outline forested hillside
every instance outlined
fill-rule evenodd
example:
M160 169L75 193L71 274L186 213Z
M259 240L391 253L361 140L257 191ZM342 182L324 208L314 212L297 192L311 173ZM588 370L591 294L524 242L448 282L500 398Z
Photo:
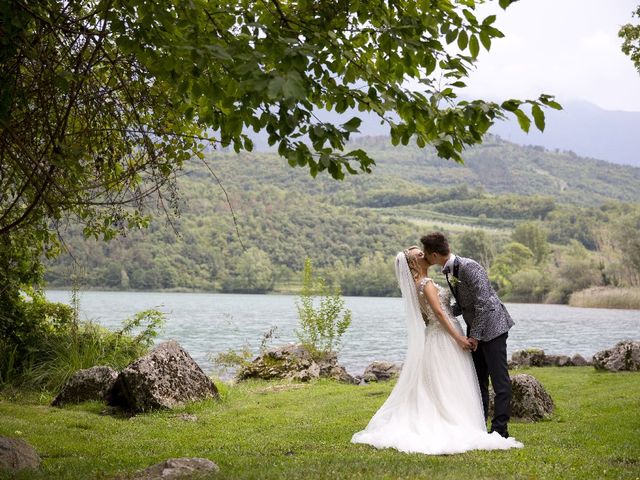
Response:
M506 256L491 270L497 287L516 298L510 277L529 266L545 277L540 263L556 251L558 266L564 249L583 257L580 249L598 255L597 249L616 242L605 234L605 229L638 208L632 204L640 201L640 169L580 158L568 152L550 152L538 147L521 147L490 137L485 144L467 152L465 166L439 159L429 152L413 147L392 147L387 137L363 138L354 147L366 147L378 162L373 174L349 177L343 181L310 178L306 170L292 169L277 156L269 153L241 154L213 152L205 160L224 185L237 220L239 237L224 193L203 163L192 162L180 177L181 211L170 223L160 215L149 228L109 242L81 239L79 227L71 227L66 236L70 252L48 266L47 278L50 286L69 286L74 274L85 287L123 289L186 289L258 292L294 289L306 255L310 257L324 276L338 284L349 294L389 295L395 293L391 256L405 245L417 243L421 234L436 227L450 233L457 251L483 258L489 268L507 247ZM526 238L516 242L513 237L519 224L543 236L542 254ZM600 271L586 283L600 284L605 273L594 256L593 262ZM529 252L513 247L514 241Z

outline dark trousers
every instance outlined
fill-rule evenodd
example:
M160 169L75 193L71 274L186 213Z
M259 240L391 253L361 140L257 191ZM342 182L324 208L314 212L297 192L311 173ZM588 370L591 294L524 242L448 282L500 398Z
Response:
M511 412L511 398L512 394L510 377L508 371L506 341L509 333L505 333L487 342L479 342L477 350L472 355L480 387L484 411L485 421L488 419L489 397L488 383L490 377L495 395L494 414L491 424L491 430L503 434L507 432L507 425Z

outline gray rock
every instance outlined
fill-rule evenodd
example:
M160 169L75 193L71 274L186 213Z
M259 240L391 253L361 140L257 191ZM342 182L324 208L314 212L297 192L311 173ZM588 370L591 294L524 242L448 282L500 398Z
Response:
M362 377L364 382L369 382L386 381L398 376L401 370L401 365L390 362L382 361L375 361L366 367Z
M612 348L596 353L593 358L593 364L595 368L599 370L618 371L640 371L640 341L625 340L617 344Z
M532 367L555 366L563 367L576 366L583 366L592 364L577 353L571 357L564 355L546 355L543 350L535 349L529 349L527 350L519 351L512 353L512 358L508 363L508 367L511 369L522 367Z
M512 354L512 362L519 366L527 367L534 366L534 367L545 366L546 361L546 357L544 351L539 349L529 349L527 350L517 351Z
M167 480L209 477L213 473L217 473L220 469L215 463L207 459L201 458L176 458L163 461L137 473L133 478L135 480Z
M118 406L133 412L140 412L155 409L170 409L188 402L218 397L217 387L185 350L176 341L169 341L160 344L149 353L130 365L121 372L114 386L107 396L108 403L113 406Z
M38 469L40 465L41 460L34 448L29 445L25 440L6 437L0 437L0 470L16 471L26 469Z
M358 380L354 377L348 373L344 367L340 365L336 365L327 373L326 377L345 383L353 384L357 384Z
M307 382L316 379L320 378L320 374L321 370L319 365L315 362L311 362L307 367L299 370L292 370L288 372L278 371L279 374L284 374L280 378L296 381ZM273 375L276 370L272 369L270 374Z
M349 383L354 383L355 381L342 366L337 364L337 354L314 355L304 346L300 344L292 344L274 348L255 358L250 364L239 369L236 375L239 381L251 378L270 379L282 379L305 382L320 378L330 378Z
M527 374L517 374L511 377L512 391L511 413L513 418L525 421L535 422L548 417L553 413L554 405L552 398L536 378ZM493 417L494 407L494 393L490 388L490 394L489 417Z
M583 357L579 354L575 354L571 359L571 363L575 366L584 366L591 365L591 362L588 361Z
M70 403L78 403L91 400L104 400L106 395L111 389L115 383L118 376L118 372L112 368L107 366L97 366L77 371L66 383L60 392L52 402L52 406L60 406Z
M570 357L566 355L547 355L544 363L546 367L547 366L557 366L562 367L569 366L573 366L573 364Z
M521 419L529 421L537 421L552 415L554 408L554 403L551 397L540 382L533 376L525 374L518 374L512 377L512 416Z

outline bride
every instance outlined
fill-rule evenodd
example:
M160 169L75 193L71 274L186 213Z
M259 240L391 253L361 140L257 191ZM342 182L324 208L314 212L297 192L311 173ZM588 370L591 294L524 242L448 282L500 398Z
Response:
M365 429L353 435L351 442L371 445L377 448L394 448L403 452L415 452L427 454L454 454L476 449L486 450L520 448L524 445L512 438L503 438L496 432L487 434L480 392L467 338L463 336L461 327L451 313L450 292L438 286L427 275L429 265L419 247L411 247L396 255L395 268L406 311L408 334L408 349L401 373L393 390L383 405L374 415Z

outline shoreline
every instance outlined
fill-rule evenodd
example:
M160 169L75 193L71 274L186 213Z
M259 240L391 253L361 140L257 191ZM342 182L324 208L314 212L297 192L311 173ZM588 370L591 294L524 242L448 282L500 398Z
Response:
M572 299L582 296L589 295L590 302L584 304L580 304L576 301L564 304L560 303L506 301L503 302L507 304L530 305L550 305L565 306L573 308L599 309L616 310L636 310L640 311L640 305L625 306L605 301L601 304L597 303L598 299L598 295L604 296L607 301L606 295L622 290L632 291L630 293L640 296L640 288L636 289L631 288L627 289L623 289L615 287L596 287L574 293L571 298ZM112 289L96 287L78 289L81 292L130 293L177 293L200 294L237 295L291 296L297 296L299 291L289 290L262 292L233 292L211 291L199 289L178 288L168 289L146 290L130 289L126 290ZM73 287L57 286L49 286L42 289L45 291L73 291ZM400 298L400 296L383 296L341 295L346 298Z

